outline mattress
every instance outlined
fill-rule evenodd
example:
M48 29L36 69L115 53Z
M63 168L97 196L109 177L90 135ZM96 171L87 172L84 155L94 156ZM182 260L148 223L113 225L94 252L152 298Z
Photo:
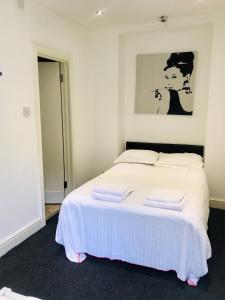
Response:
M207 260L211 255L211 247L207 232L207 224L209 213L209 202L208 187L204 169L197 169L162 167L139 164L120 163L114 166L109 170L70 193L64 200L60 211L56 234L56 241L65 247L65 252L68 259L73 262L82 262L86 257L85 253L94 256L120 260L165 271L174 270L180 280L196 285L200 277L204 276L208 271ZM187 204L182 211L177 211L144 206L143 202L147 195L155 188L184 190ZM117 203L95 200L91 196L93 186L104 184L127 184L133 188L133 192L121 203Z

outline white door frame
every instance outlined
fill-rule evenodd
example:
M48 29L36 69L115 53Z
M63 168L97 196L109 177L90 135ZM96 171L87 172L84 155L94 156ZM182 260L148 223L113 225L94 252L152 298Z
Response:
M42 221L42 225L45 226L46 222L45 217L45 210L44 187L43 165L42 148L41 121L40 100L39 84L38 69L38 56L50 59L55 60L61 63L62 69L62 73L64 77L64 81L62 85L62 100L63 119L64 141L65 169L65 173L67 181L67 185L66 194L70 192L72 189L73 176L72 169L71 136L70 109L69 79L69 66L71 61L71 57L68 54L42 46L37 44L33 44L33 62L34 66L35 100L36 121L37 125L37 140L38 150L37 148L38 156L38 175L40 190L40 212Z

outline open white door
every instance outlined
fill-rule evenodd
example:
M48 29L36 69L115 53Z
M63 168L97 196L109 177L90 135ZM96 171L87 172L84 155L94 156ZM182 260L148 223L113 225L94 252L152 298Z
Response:
M64 197L64 182L65 178L64 161L63 136L62 104L60 82L60 62L38 62L39 70L39 77L40 99L41 117L42 139L43 165L44 177L45 203L61 203Z

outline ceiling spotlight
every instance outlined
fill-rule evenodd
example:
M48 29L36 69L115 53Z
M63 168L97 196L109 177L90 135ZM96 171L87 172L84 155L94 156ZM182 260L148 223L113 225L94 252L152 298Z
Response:
M104 15L104 11L102 10L98 10L97 12L96 10L96 15L99 16L100 16Z
M167 22L168 18L168 16L160 16L159 19L160 22L165 23Z

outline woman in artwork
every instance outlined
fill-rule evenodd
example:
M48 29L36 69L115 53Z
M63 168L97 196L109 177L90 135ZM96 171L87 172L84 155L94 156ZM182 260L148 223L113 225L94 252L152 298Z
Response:
M164 74L165 84L162 89L156 89L153 91L154 95L153 101L156 101L155 105L157 114L180 115L192 115L193 111L192 104L192 97L189 96L192 92L190 85L190 80L194 66L194 52L181 52L179 53L172 53L167 61L167 65L164 69Z

